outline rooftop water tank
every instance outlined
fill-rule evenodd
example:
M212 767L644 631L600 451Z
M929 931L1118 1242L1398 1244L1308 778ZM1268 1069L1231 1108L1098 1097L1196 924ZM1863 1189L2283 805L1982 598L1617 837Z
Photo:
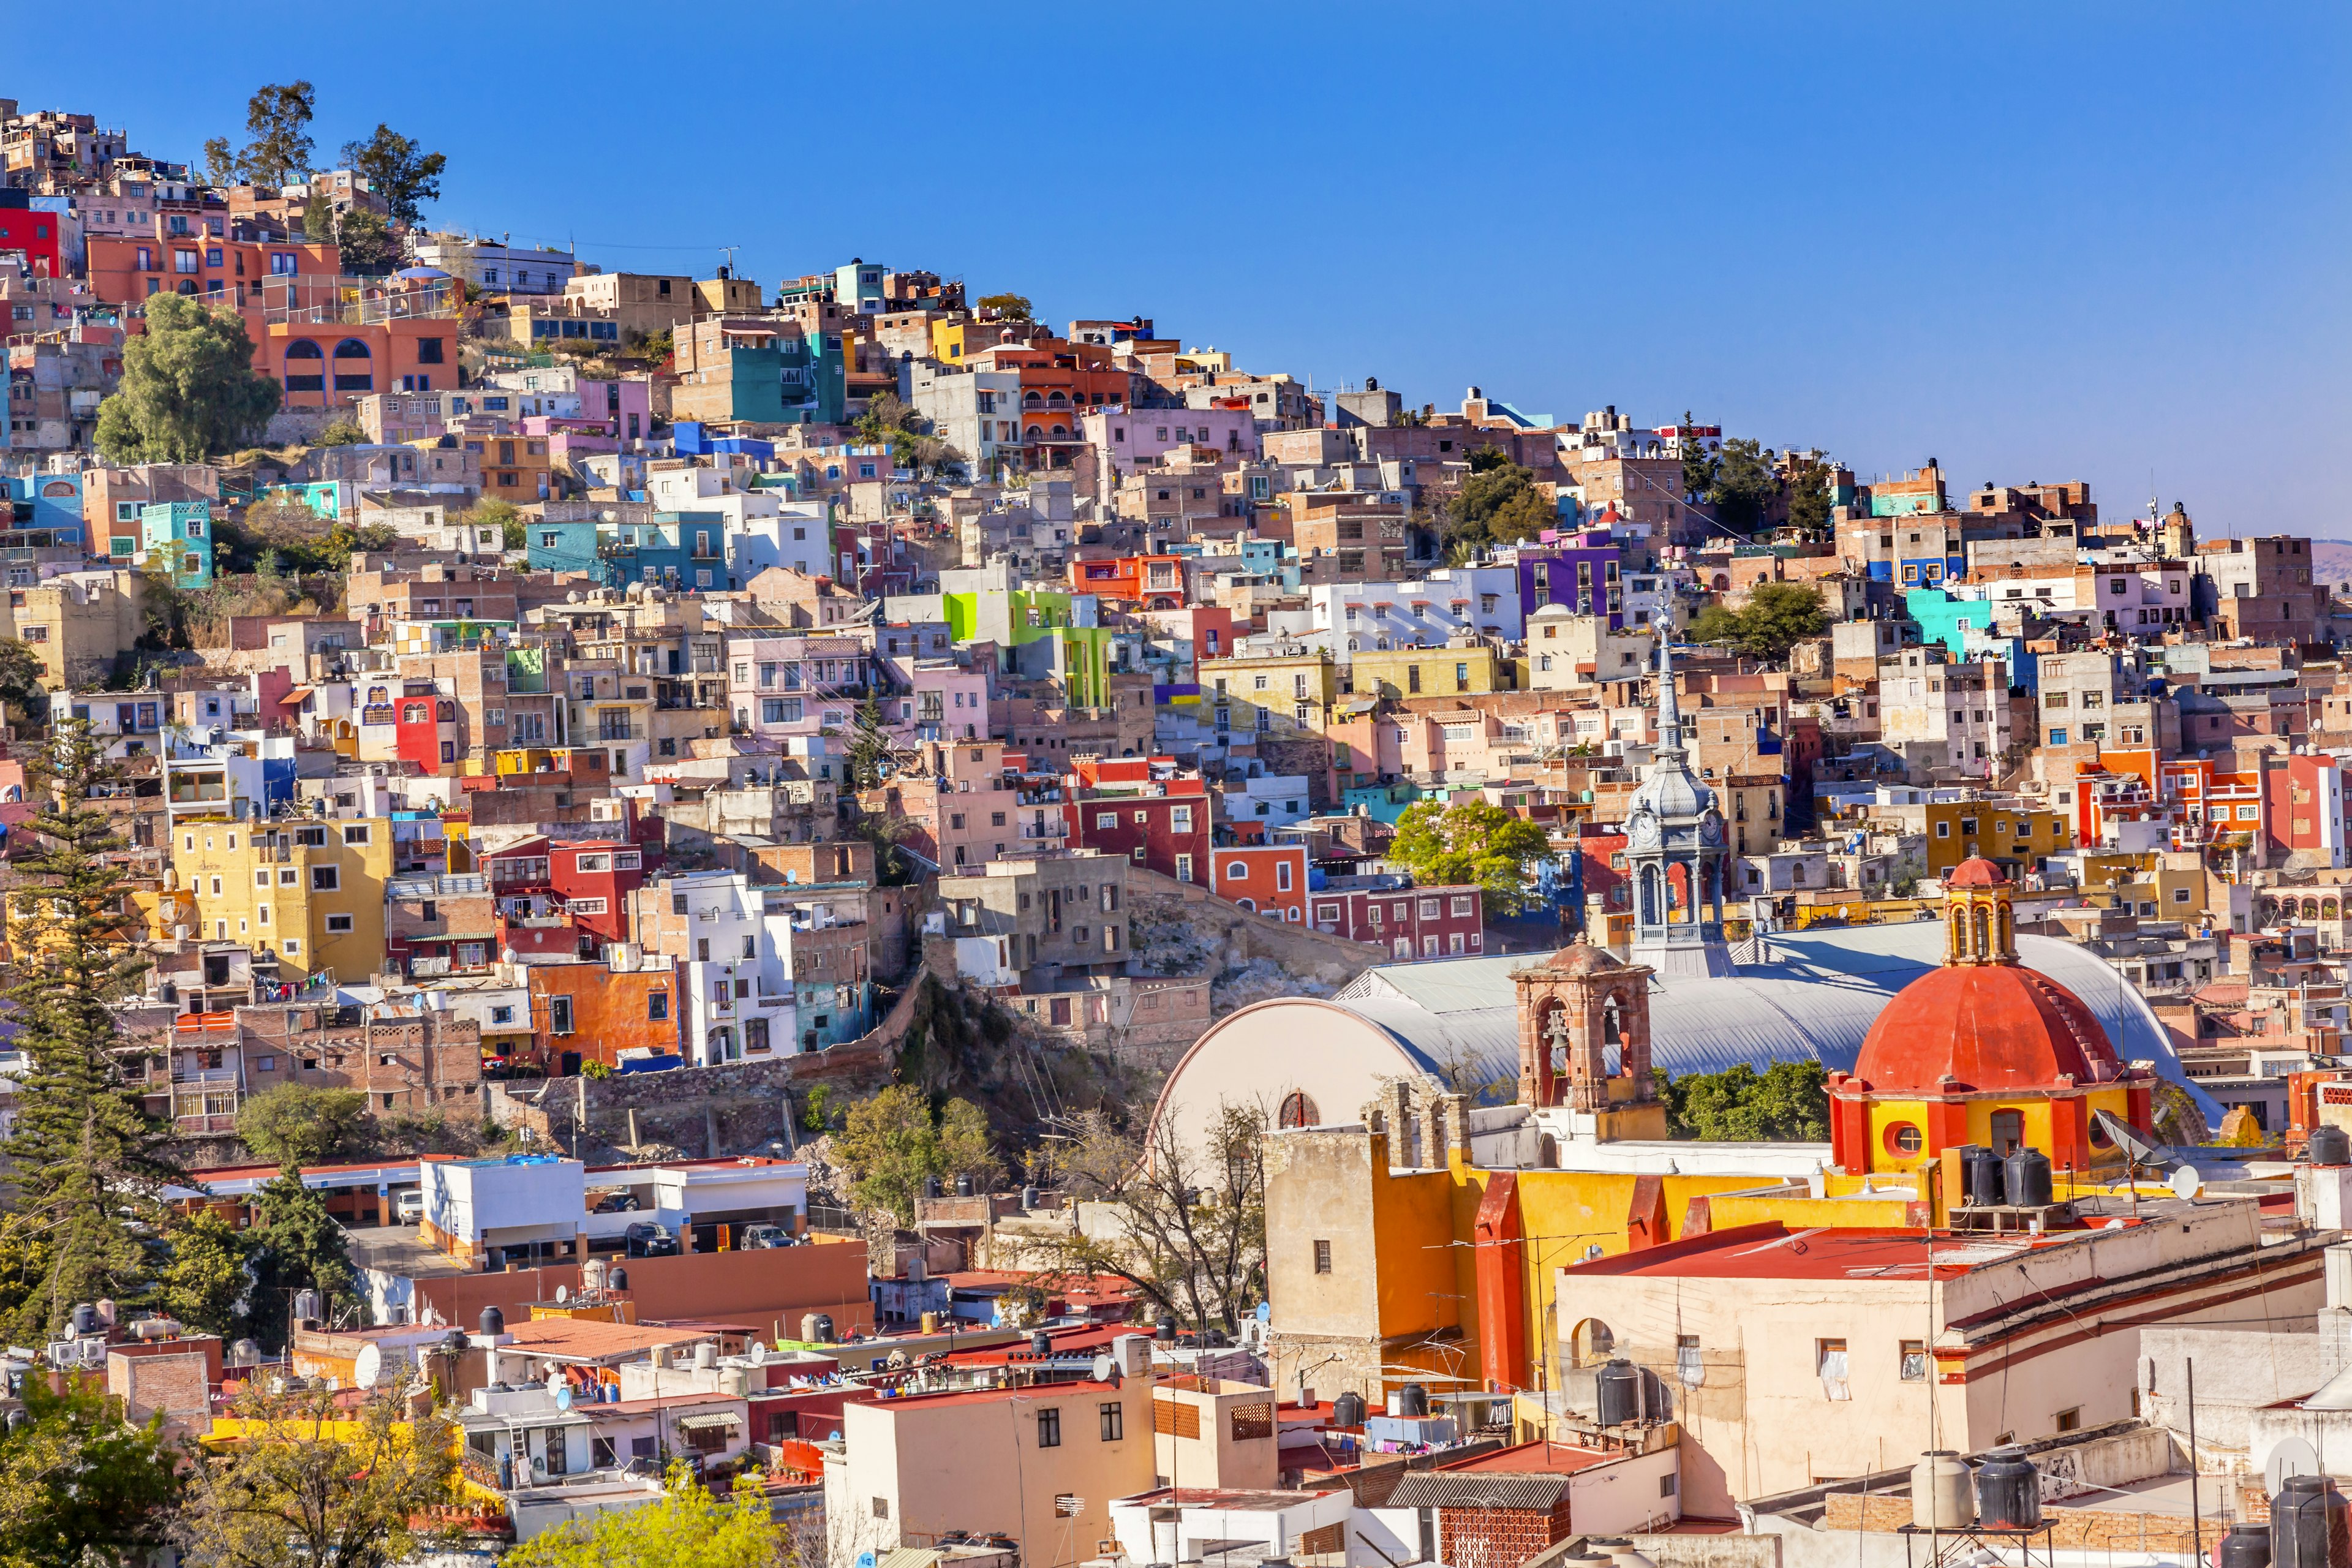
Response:
M1911 1471L1912 1523L1916 1529L1948 1531L1967 1526L1974 1521L1973 1473L1954 1451L1939 1450L1926 1452Z
M2347 1500L2328 1477L2305 1473L2290 1477L2271 1503L2270 1553L2274 1568L2346 1568L2352 1560L2352 1537L2347 1536Z
M2307 1144L2307 1152L2310 1162L2316 1165L2339 1166L2352 1163L2352 1134L2336 1126L2322 1126L2312 1132Z
M2020 1207L2043 1207L2053 1202L2051 1163L2048 1155L2038 1150L2021 1147L2004 1161L2004 1184L2010 1205Z
M1974 1474L1976 1508L1979 1524L1992 1530L2023 1530L2038 1528L2041 1521L2041 1499L2038 1471L2021 1447L2009 1447L1992 1449ZM2335 1568L2347 1568L2340 1562Z
M479 1333L486 1337L497 1337L504 1334L505 1321L502 1310L495 1306L488 1306L482 1310L479 1319Z
M1641 1369L1626 1358L1613 1358L1600 1369L1596 1377L1599 1421L1602 1426L1615 1426L1641 1420L1643 1411L1643 1391Z

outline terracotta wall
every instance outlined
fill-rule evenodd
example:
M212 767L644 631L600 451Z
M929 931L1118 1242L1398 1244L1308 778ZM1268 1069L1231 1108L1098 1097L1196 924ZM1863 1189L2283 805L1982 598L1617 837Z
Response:
M638 1321L698 1321L740 1324L764 1339L798 1339L803 1313L829 1312L840 1335L870 1330L873 1320L866 1287L866 1248L860 1243L823 1240L801 1247L650 1258L607 1258L625 1269ZM552 1300L556 1287L580 1288L579 1267L564 1263L509 1271L424 1278L415 1282L420 1304L429 1302L445 1321L471 1331L486 1306L498 1306L510 1322L526 1321L531 1302Z

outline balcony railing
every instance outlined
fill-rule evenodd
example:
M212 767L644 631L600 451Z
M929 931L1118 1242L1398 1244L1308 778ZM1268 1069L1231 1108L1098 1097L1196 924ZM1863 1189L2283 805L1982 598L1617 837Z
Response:
M193 1114L173 1117L174 1132L183 1135L235 1133L238 1118L234 1114Z

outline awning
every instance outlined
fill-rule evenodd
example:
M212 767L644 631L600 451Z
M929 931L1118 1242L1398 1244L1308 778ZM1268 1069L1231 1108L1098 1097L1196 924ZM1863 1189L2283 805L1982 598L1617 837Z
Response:
M297 705L312 695L313 688L307 686L295 688L279 700L281 705Z
M733 1413L691 1415L678 1417L675 1423L681 1431L720 1430L731 1428L740 1418Z

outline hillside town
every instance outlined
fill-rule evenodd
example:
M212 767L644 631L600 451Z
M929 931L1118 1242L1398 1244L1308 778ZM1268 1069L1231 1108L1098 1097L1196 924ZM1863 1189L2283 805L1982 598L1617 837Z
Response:
M2230 497L2121 499L2069 478L1950 473L1921 449L1885 470L1675 407L1534 410L1501 386L1414 401L1373 372L1338 385L1208 345L1217 321L1155 320L1150 299L1030 300L1015 277L968 288L954 254L802 257L798 276L640 272L614 257L434 225L442 157L386 127L333 155L301 81L255 94L251 142L151 154L99 114L0 103L0 302L6 306L0 889L8 900L0 1077L0 1561L49 1563L796 1563L805 1568L2342 1568L2352 1456L2352 556Z

